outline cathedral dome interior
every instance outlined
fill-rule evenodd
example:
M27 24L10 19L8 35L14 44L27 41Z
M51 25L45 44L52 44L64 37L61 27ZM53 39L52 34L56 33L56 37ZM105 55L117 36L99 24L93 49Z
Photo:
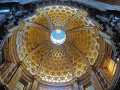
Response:
M119 90L120 78L120 4L119 0L114 1L112 0L25 0L1 0L0 3L0 90Z

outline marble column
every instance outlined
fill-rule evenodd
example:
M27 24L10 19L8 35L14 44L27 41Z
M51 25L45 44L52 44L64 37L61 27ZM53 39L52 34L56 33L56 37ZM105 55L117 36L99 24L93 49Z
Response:
M9 89L10 90L15 90L16 86L16 84L19 80L20 79L22 70L21 70L20 66L18 66L15 71L12 75L7 82Z
M74 90L78 90L78 84L76 82L73 84Z
M96 72L97 74L97 72L93 70L92 69L91 76L91 80L93 87L94 85L95 90L106 90L106 89L102 87L101 82L98 77L100 76L97 76Z
M84 90L83 85L81 81L79 81L79 90Z
M4 67L4 71L1 72L1 77L3 82L6 83L6 81L8 78L9 76L10 78L10 73L12 73L15 66L15 64L11 63L10 63L5 66ZM9 65L9 66L8 67L8 65Z
M36 80L33 81L32 89L30 90L37 90L38 88L38 81Z
M28 82L28 84L26 88L26 90L35 90L37 89L32 89L33 83L34 82Z

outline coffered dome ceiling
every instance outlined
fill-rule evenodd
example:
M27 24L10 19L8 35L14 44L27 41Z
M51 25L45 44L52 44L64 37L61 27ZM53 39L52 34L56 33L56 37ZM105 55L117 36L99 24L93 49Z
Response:
M25 22L25 27L21 29L23 30L17 32L16 44L16 48L18 56L20 61L22 61L26 69L27 70L39 80L44 82L51 83L65 83L70 81L81 76L86 73L89 69L89 65L94 65L96 61L97 63L98 57L101 53L101 49L104 49L104 44L101 38L100 36L99 38L98 32L100 29L98 24L94 21L90 19L87 12L83 9L79 9L67 6L60 6L56 5L54 6L50 6L44 7L37 9L37 14L30 19L30 20ZM53 43L50 37L52 32L58 30L58 29L63 32L65 33L66 37L65 41L61 44L57 44Z

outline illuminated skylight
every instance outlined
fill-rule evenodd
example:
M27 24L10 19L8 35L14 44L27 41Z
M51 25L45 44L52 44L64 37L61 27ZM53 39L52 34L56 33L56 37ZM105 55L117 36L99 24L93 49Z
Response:
M64 43L66 39L66 33L63 31L59 29L56 30L51 32L51 34L50 38L53 44L55 44L60 45Z

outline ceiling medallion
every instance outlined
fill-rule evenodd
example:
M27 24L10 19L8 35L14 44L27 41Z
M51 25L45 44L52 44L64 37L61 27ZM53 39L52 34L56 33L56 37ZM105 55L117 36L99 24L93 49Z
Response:
M55 29L57 30L52 31L50 37L51 40L53 44L60 45L64 43L66 39L66 33L63 31L59 29Z

